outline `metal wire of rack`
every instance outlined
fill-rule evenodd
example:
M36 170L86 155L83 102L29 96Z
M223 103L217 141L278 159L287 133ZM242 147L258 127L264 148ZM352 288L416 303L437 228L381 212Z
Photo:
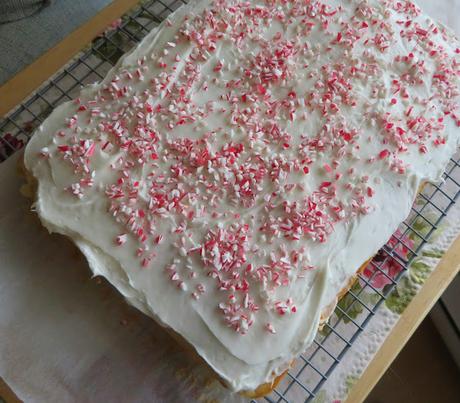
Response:
M367 275L358 274L357 287L353 287L344 298L346 302L338 305L335 312L308 350L299 357L287 375L274 391L265 400L269 402L311 401L315 398L324 383L380 306L388 297L413 260L419 256L421 249L425 245L460 195L460 155L450 161L443 176L444 180L442 184L427 184L412 208L410 215L391 239L379 252L367 268ZM122 17L116 28L103 34L92 42L91 46L82 52L24 102L0 121L0 163L25 145L35 129L51 112L59 104L75 97L82 86L102 79L119 58L123 54L138 43L151 29L157 26L172 12L187 1L183 0L150 0L142 2L135 10ZM384 276L386 285L381 289L375 286L375 278ZM354 308L366 312L356 320L350 313ZM371 301L362 297L367 290L376 296ZM348 327L347 333L343 331L345 322ZM335 345L332 353L330 345ZM407 240L410 233L411 241ZM389 264L394 270L388 269ZM353 329L350 333L350 325Z

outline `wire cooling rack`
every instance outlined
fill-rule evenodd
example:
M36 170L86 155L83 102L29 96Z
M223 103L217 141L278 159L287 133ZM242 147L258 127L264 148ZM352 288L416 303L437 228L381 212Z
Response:
M346 296L342 298L334 313L309 349L297 359L294 366L276 389L265 400L271 402L296 402L313 400L344 355L380 306L388 297L401 277L437 228L459 196L460 192L460 155L451 160L443 176L445 181L440 185L432 184L426 185L412 208L410 216L371 262L364 273L358 275L358 280ZM82 86L102 79L117 60L171 13L186 1L176 0L154 0L141 2L140 6L114 23L111 29L92 41L91 45L44 85L27 100L0 121L0 163L26 144L34 130L50 113L57 105L76 96ZM357 311L361 312L360 316L353 315ZM364 297L372 293L372 298Z

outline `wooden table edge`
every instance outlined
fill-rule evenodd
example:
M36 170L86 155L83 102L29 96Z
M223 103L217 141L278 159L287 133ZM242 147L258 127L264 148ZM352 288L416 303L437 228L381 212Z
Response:
M436 267L401 315L398 321L361 376L353 386L346 400L346 403L358 403L363 402L405 345L423 320L451 282L460 271L460 236L458 236Z
M61 41L37 59L0 87L0 117L4 116L18 105L43 83L51 77L98 35L104 31L110 23L123 15L137 4L140 0L114 0L88 21L73 31Z
M17 403L22 402L16 395L6 382L4 381L2 377L0 377L0 402L2 398L6 403Z
M363 401L373 388L401 350L435 303L459 271L460 267L460 237L458 237L439 263L420 291L414 298L399 319L397 324L353 388L347 399L347 403L355 403ZM35 90L66 64L72 57L80 51L108 26L113 21L119 18L135 6L140 0L115 0L86 23L75 30L64 39L0 87L0 116L4 116L19 104ZM0 396L8 403L22 402L0 376Z

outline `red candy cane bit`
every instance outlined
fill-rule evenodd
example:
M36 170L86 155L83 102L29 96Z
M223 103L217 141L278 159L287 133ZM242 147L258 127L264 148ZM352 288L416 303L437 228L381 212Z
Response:
M60 145L56 148L61 152L66 152L70 150L70 146L66 145Z
M274 327L271 323L266 323L265 327L266 331L267 331L272 334L276 334L276 331Z
M332 173L333 172L333 168L327 163L326 162L323 166L324 170L328 173Z
M115 241L117 245L121 246L122 245L126 243L127 239L127 234L122 234L117 236Z

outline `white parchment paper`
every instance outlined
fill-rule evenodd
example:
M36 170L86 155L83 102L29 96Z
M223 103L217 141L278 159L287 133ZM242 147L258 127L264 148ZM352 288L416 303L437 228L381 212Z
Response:
M30 211L30 202L20 194L21 179L17 173L16 166L20 153L0 165L0 375L22 400L34 402L155 402L209 401L243 401L241 397L229 394L213 377L204 366L193 359L186 349L180 346L160 327L151 320L127 305L121 296L104 281L91 278L86 262L72 244L62 237L48 234L41 226L35 214ZM419 4L431 15L460 33L460 0L419 0Z

